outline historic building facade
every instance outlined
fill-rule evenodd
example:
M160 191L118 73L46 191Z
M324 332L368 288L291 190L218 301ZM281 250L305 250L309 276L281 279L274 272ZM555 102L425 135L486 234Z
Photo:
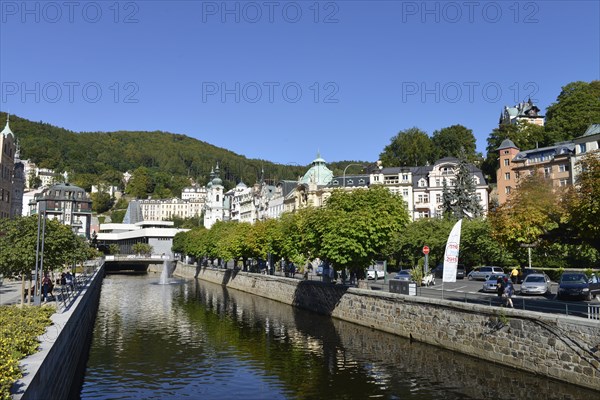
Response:
M11 205L13 193L13 181L15 164L16 148L16 140L14 135L9 126L9 117L7 117L6 126L0 133L0 218L7 218L11 217Z
M583 135L571 141L561 142L551 146L522 151L509 139L505 139L497 150L499 154L499 165L497 171L497 178L498 200L499 204L504 204L508 199L510 195L516 188L520 179L535 173L543 175L546 179L550 180L555 188L564 187L575 183L579 168L576 163L586 154L600 149L600 124L591 124Z
M91 236L90 230L92 214L91 206L92 202L85 190L77 186L69 184L66 173L65 174L65 182L54 185L44 189L29 203L30 215L41 213L45 218L57 220L62 224L71 226L76 234L84 236L89 240Z
M500 116L499 125L508 125L515 124L520 121L525 121L535 125L544 126L545 121L544 116L540 114L540 109L530 99L526 102L522 102L512 107L505 106Z

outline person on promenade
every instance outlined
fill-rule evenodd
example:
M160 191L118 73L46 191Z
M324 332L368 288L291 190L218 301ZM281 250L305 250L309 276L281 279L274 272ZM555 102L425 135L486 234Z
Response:
M501 276L500 275L497 279L497 285L496 283L497 289L497 295L502 302L502 297L504 292L505 286L504 282L504 278Z
M51 280L47 274L46 273L42 281L42 289L43 301L46 302L49 297L49 293L51 292L52 281Z
M73 277L71 273L72 272L67 271L66 276L65 274L66 284L69 285L73 290Z
M519 271L517 267L516 266L512 269L511 274L511 279L513 284L516 284L518 279Z
M510 308L514 308L513 305L512 300L512 296L514 293L514 287L512 283L507 279L506 283L506 287L505 287L503 296L506 302L506 305L510 307Z

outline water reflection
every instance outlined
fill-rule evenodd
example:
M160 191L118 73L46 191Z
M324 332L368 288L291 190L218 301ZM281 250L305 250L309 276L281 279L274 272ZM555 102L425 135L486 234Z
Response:
M204 282L189 281L178 285L150 285L153 277L108 276L105 281L87 370L81 394L82 398L128 399L133 398L186 398L221 399L242 396L246 399L363 398L376 397L394 399L452 399L511 398L580 399L596 397L596 393L446 351L373 330L306 312L278 303Z

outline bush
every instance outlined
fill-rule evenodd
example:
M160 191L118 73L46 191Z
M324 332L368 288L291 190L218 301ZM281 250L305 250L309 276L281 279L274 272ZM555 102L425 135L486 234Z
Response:
M38 336L44 333L46 327L51 324L49 317L56 311L50 307L34 307L0 306L0 399L10 399L10 389L13 383L22 376L18 363L23 358L36 352L39 346Z

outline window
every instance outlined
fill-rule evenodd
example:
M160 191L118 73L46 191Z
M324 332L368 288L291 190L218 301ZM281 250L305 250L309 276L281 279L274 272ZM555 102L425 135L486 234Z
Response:
M507 172L505 174L505 180L510 180L510 174L511 173Z
M581 143L580 145L579 143L579 153L585 153L586 151L586 145L585 143Z
M515 177L517 180L520 176L520 173L521 172L517 171L515 173Z
M347 181L347 185L348 184L352 185L353 184L353 180L352 179L348 179Z
M510 160L508 159L504 159L504 166L509 166L510 164Z
M363 179L359 179L359 184L365 184L365 180Z
M441 185L441 181L440 178L436 178L435 182L435 186L438 187Z
M546 166L548 167L544 167L544 173L546 177L549 177L550 176L552 172L552 167L550 166Z
M505 188L505 194L510 194L511 192L511 187L509 186Z
M402 176L402 180L404 181L408 181L408 174L403 174Z
M568 180L566 179L562 179L559 181L559 185L562 187L567 186L568 182Z
M375 182L379 182L379 175L374 175L373 177L373 181Z
M409 195L408 189L403 189L403 195L404 197L408 197L408 193Z
M419 180L418 185L420 187L425 187L426 185L426 180L423 178Z
M504 149L503 154L509 154L509 150L505 150Z
M560 165L559 166L559 172L564 172L569 171L569 165L567 164L562 164Z
M437 195L436 193L436 203L441 203L442 201L442 195L438 193Z
M339 181L337 180L333 180L333 185L339 185Z

